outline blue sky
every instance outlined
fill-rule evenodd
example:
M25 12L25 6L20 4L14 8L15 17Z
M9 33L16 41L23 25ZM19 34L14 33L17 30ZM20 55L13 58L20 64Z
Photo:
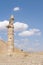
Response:
M15 38L14 36L15 40L15 46L26 51L43 51L43 0L8 0L10 1L6 0L1 0L0 3L0 39L2 39L6 41L7 41L7 29L5 29L6 25L8 25L8 23L9 19L12 14L14 15L14 20L15 18L14 22L15 30L15 36L14 34Z

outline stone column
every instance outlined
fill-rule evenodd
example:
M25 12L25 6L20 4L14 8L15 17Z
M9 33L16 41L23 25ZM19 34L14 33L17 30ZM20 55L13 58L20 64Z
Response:
M12 55L12 54L14 50L14 26L13 21L14 23L14 19L13 15L12 15L9 22L9 25L7 26L8 30L8 55Z

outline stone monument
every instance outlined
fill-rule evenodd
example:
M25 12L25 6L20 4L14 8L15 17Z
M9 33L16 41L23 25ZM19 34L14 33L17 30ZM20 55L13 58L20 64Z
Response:
M7 26L8 32L8 55L12 55L12 54L14 50L14 26L13 21L14 23L14 18L12 14L9 21L9 25Z

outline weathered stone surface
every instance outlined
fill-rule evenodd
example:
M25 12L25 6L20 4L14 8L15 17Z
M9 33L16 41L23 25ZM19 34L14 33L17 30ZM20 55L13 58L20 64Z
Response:
M14 49L14 24L13 26L14 19L13 14L10 18L9 23L8 27L7 25L8 31L8 44L7 42L8 48L8 55L11 55L13 53Z
M38 53L40 54L36 53L38 54L31 53L28 53L26 57L25 54L26 53L18 53L18 55L16 51L13 55L14 56L10 56L3 54L5 55L0 55L0 65L43 65L43 54Z

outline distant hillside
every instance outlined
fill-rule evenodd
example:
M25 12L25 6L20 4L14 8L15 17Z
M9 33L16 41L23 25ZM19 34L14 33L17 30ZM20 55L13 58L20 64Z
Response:
M6 53L8 49L7 44L5 41L1 40L0 41L0 55L2 53ZM14 47L14 53L17 52L15 53L19 53L24 52Z
M5 53L7 51L7 47L6 43L2 40L0 40L0 53Z

